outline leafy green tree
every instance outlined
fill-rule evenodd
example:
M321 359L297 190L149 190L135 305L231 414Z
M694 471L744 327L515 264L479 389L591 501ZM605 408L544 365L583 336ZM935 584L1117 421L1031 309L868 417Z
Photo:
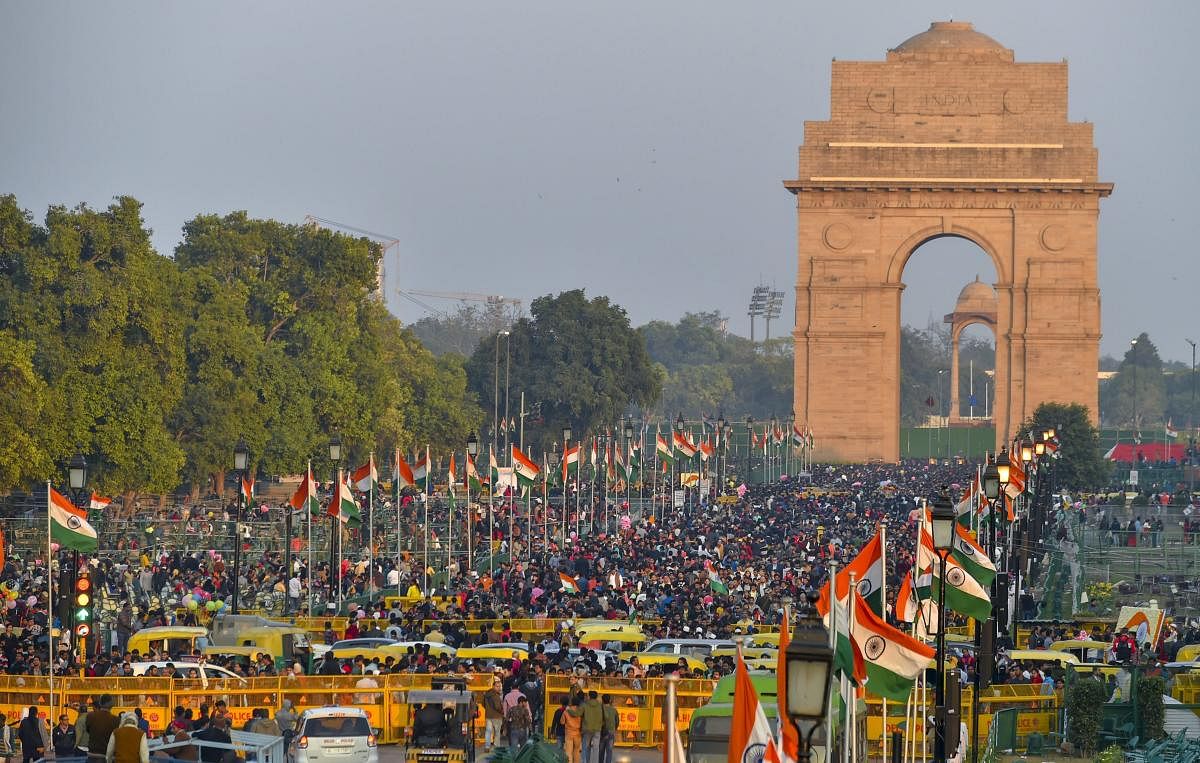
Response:
M1106 425L1133 429L1147 435L1151 427L1165 422L1164 413L1166 406L1166 385L1163 372L1163 365L1155 346L1144 331L1127 350L1116 374L1100 386L1100 402L1102 418Z
M47 393L45 384L33 369L33 342L17 340L10 330L0 330L0 406L0 489L8 489L27 484L53 472L52 465L38 435L40 429L39 420Z
M1070 490L1089 490L1106 487L1111 470L1104 460L1099 445L1098 432L1090 421L1088 409L1081 404L1043 403L1035 409L1030 419L1023 423L1020 432L1037 434L1053 427L1061 444L1053 467L1055 484Z
M779 339L758 343L727 333L725 317L716 312L687 313L677 324L660 321L651 322L637 329L645 339L649 355L662 368L664 384L661 408L666 418L673 418L677 412L714 418L723 413L733 420L750 414L763 420L774 414L785 418L792 408L793 370L792 344L790 339Z
M580 433L616 423L631 405L647 407L659 399L663 383L647 354L643 337L631 327L625 311L602 296L587 300L582 289L534 299L529 316L516 322L511 329L510 399L524 390L528 406L538 408L541 417L525 431L527 441L540 440L543 447L557 441L557 433L566 424ZM466 365L471 389L482 400L492 400L495 368L494 340L483 338Z
M139 492L163 492L174 487L184 455L166 427L162 412L173 409L179 400L183 376L182 325L174 306L176 280L173 265L153 252L137 200L122 196L106 209L50 207L43 226L36 226L11 196L0 199L0 219L3 278L0 282L0 326L19 340L33 343L32 366L45 387L38 424L41 477L61 478L62 466L78 448L89 458L91 484L100 490L123 491L129 496Z

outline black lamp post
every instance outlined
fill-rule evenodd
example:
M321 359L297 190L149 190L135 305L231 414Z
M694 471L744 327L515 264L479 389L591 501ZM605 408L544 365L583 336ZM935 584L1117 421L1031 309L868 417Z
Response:
M340 597L341 568L337 563L337 548L340 542L340 534L338 526L338 516L335 514L330 516L330 558L329 562L331 589L331 601L336 602ZM340 476L338 469L342 456L342 443L339 435L335 434L328 443L328 453L331 464L331 478L334 483L331 501L340 501Z
M683 485L683 473L682 464L677 464L676 472L678 476L678 485L683 491L685 520L688 516L688 504L686 488ZM681 411L677 417L675 424L675 431L681 438L684 437L684 432L686 424ZM672 490L674 490L676 483L672 480ZM673 491L672 493L671 502L673 507Z
M833 653L826 628L815 615L811 603L793 635L785 653L786 671L786 707L789 718L796 729L799 742L798 761L811 761L812 735L822 724L827 713L833 669Z
M68 465L68 484L72 497L73 505L87 512L87 508L81 505L87 481L87 461L81 452L77 451L71 459ZM68 630L72 630L71 621L72 609L71 605L72 599L70 592L74 590L79 576L79 554L78 550L72 550L72 565L69 578L69 588L63 586L63 591L60 595L60 600L66 603L60 609L62 626ZM86 659L86 636L81 636L80 660ZM52 573L48 564L48 574ZM60 573L60 581L64 577Z
M473 569L472 558L472 552L474 544L473 528L474 522L474 515L470 506L470 476L469 469L464 467L464 484L466 492L465 510L467 521L467 560L468 570ZM469 434L466 444L466 449L468 460L467 466L478 471L478 466L475 462L478 454L479 441L473 429ZM489 562L489 575L494 574L494 567L491 557L491 533L489 532L488 544ZM493 484L492 489L496 489Z
M958 708L947 708L945 701L945 635L946 631L945 616L946 560L953 547L956 519L954 506L947 492L944 488L933 504L931 514L933 543L939 557L939 564L938 625L936 658L937 664L937 676L935 688L935 733L934 760L947 760L947 724L951 722L957 724Z
M550 558L549 547L549 536L548 527L550 520L550 499L548 489L544 489L544 493L545 506L543 508L544 513L543 524L544 529L543 534L543 552L545 561ZM557 467L559 462L559 455L557 449L557 444L555 444L553 449L545 453L547 468L551 475ZM563 504L564 515L565 513L566 499L564 491ZM548 478L544 483L544 488L548 485Z
M562 440L563 444L562 457L562 513L563 531L562 535L564 547L568 536L568 517L569 519L567 474L568 466L567 457L568 459L569 442L573 433L569 424L562 427Z
M752 457L754 434L754 418L748 414L746 421L747 437L746 476L745 479L746 484L750 484L752 477Z
M731 422L726 421L724 428L723 445L723 469L722 482L723 480L722 490L724 490L724 485L728 483L728 456L733 429Z
M626 493L627 503L630 496L632 485L632 478L633 472L631 444L634 433L633 423L631 417L626 417L624 424L623 431L625 446L625 450L623 463L625 463L625 473Z
M716 471L717 475L716 482L717 492L713 495L720 495L723 491L722 469L724 465L724 457L726 445L725 433L726 421L723 415L723 412L719 412L716 424L716 429L721 451L717 456Z
M240 570L242 539L242 528L241 524L244 514L245 502L244 487L248 465L249 450L244 438L239 438L234 449L234 467L238 477L238 496L235 508L234 523L234 565L232 585L231 612L235 615L239 613L240 575Z

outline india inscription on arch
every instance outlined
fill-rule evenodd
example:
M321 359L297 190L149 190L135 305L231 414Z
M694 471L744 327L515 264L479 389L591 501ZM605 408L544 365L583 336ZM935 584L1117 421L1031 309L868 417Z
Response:
M886 61L833 61L830 120L806 122L797 179L783 185L797 196L798 226L795 345L795 415L820 438L822 460L899 460L900 307L904 267L914 250L933 237L958 236L974 241L994 263L996 347L995 412L998 446L1042 401L1077 402L1087 406L1096 420L1100 316L1096 245L1099 202L1114 186L1098 181L1092 124L1067 121L1068 64L1015 62L1013 52L964 22L939 22L887 52ZM948 303L961 284L946 283Z

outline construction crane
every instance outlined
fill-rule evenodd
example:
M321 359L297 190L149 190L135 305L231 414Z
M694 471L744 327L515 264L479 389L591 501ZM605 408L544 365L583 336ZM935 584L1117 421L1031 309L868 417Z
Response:
M308 225L318 225L325 228L342 230L357 234L374 240L381 245L382 253L377 269L375 294L379 299L383 299L386 280L386 273L385 264L388 251L394 248L398 257L400 239L388 235L374 232L309 214L305 216L304 223Z
M460 301L483 302L493 307L509 304L519 311L523 304L521 299L487 294L460 292L446 292L412 289L407 290L396 290L399 295L429 310L444 315L444 312L431 307L415 297L430 297Z

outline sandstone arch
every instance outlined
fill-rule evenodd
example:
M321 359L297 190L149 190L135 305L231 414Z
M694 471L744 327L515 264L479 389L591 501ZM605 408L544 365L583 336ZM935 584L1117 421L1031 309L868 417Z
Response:
M975 242L996 267L996 420L998 445L1011 437L1015 428L1042 401L1080 402L1097 417L1097 368L1100 332L1096 239L1099 200L1111 193L1113 185L1099 182L1091 124L1067 121L1067 63L1017 63L1009 50L964 22L939 22L890 51L883 62L833 62L830 120L806 123L797 179L784 184L798 199L798 263L795 340L795 415L813 429L821 443L820 458L852 461L899 458L899 329L903 268L914 251L931 238L957 235Z

